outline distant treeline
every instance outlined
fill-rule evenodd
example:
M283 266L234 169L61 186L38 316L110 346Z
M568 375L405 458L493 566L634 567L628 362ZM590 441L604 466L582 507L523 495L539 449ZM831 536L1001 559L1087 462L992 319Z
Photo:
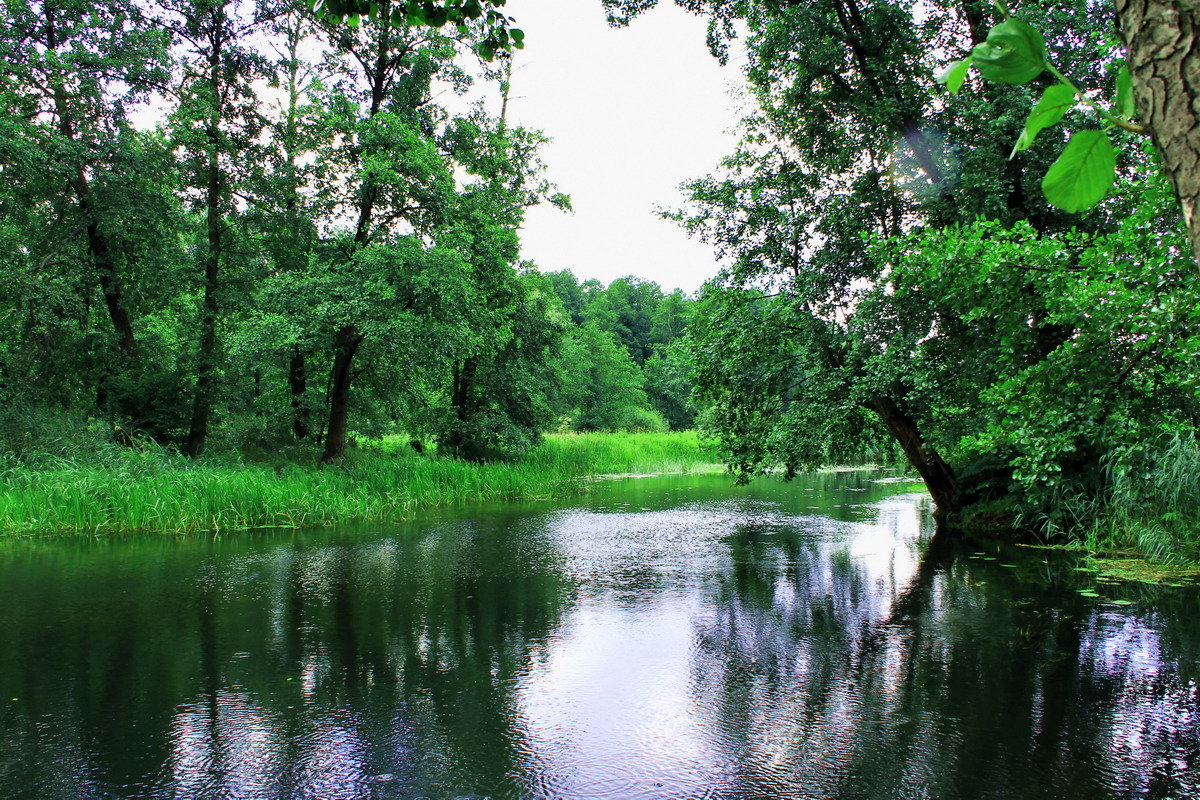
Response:
M470 32L393 24L387 17L359 27L321 22L306 1L273 3L214 0L57 0L5 5L0 33L0 266L0 403L11 419L34 407L91 413L112 422L119 437L149 439L195 457L214 445L276 447L299 442L327 462L341 458L354 434L398 433L472 459L527 452L546 430L658 430L690 426L688 367L676 343L687 324L689 299L633 279L579 284L568 272L543 275L521 258L518 235L527 207L543 202L567 208L570 201L545 179L538 153L545 137L505 121L509 75L472 55ZM461 112L443 103L470 90L486 99Z

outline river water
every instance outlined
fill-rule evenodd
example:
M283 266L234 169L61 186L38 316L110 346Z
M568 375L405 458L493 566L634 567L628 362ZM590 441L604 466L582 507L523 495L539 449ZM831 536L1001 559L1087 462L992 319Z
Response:
M60 540L0 543L0 798L666 798L1200 798L1200 587L1099 586L1073 555L991 545L931 545L927 502L911 486L868 471L733 486L720 474L605 481L594 494L568 503L491 505L427 515L404 525L252 533L200 538L142 537L103 541Z

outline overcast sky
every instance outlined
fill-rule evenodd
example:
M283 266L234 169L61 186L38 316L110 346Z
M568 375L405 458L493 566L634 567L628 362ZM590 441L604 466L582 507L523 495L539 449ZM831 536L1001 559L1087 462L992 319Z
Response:
M599 0L509 0L506 8L526 35L526 48L515 55L509 115L511 121L542 130L554 140L543 152L552 179L572 198L573 214L546 207L532 209L522 236L524 255L545 271L568 268L581 278L608 281L629 274L658 282L666 291L676 287L692 292L717 271L708 247L690 240L679 227L654 215L655 205L673 207L680 202L679 183L708 173L733 149L737 102L730 90L741 84L737 66L721 68L705 47L705 22L678 9L668 0L624 29L607 26Z

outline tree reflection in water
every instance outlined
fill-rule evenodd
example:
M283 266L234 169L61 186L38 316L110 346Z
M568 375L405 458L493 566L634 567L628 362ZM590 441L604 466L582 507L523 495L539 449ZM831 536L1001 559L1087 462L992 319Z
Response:
M726 796L1009 798L1191 797L1200 795L1200 726L1194 665L1163 649L1163 626L1196 642L1194 619L1179 609L1141 614L1093 604L1045 580L1043 562L1031 557L1010 568L968 559L953 540L939 535L922 544L884 511L880 521L895 540L925 547L915 565L851 557L855 539L840 543L812 539L807 532L740 524L729 539L730 565L714 598L718 613L702 628L693 663L698 713L707 714L719 748L738 754L724 778Z
M0 796L40 798L383 798L448 797L577 798L1176 798L1200 796L1200 725L1197 692L1200 614L1196 589L1122 591L1139 603L1121 608L1082 598L1070 558L1014 549L989 562L949 540L930 537L920 499L862 474L834 474L734 489L720 476L652 479L606 486L579 508L488 508L394 529L242 535L217 540L11 543L0 546L0 699Z

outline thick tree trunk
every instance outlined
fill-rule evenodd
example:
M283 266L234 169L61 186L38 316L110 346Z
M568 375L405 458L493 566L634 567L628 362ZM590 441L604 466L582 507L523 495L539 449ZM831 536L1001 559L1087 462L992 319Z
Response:
M344 458L346 443L347 425L353 361L356 352L364 338L352 324L339 329L335 337L335 355L332 369L330 395L330 412L325 438L324 450L320 460L323 465Z
M953 470L936 451L925 443L914 421L898 404L889 398L881 397L864 403L865 407L879 414L886 427L900 445L909 461L921 476L935 504L935 515L941 518L957 510L958 483Z
M291 404L293 417L292 428L296 438L302 440L306 439L310 436L309 413L304 401L304 396L307 390L307 381L306 362L303 353L296 351L290 359L288 380L291 394Z
M1127 46L1135 96L1141 118L1146 122L1181 206L1194 257L1200 261L1200 40L1200 0L1116 0L1119 28Z

